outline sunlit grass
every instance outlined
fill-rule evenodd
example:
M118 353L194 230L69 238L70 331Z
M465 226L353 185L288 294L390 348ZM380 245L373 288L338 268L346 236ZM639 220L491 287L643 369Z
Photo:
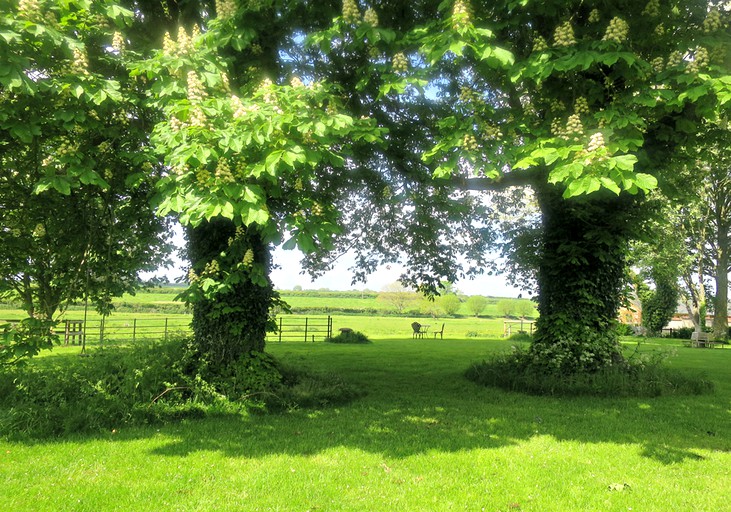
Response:
M677 350L668 363L676 368L703 369L716 384L716 393L708 396L632 399L554 398L533 397L474 385L461 376L469 363L510 346L509 341L468 339L414 340L395 337L378 339L371 345L269 344L269 350L287 363L338 373L366 391L368 395L344 407L296 410L276 415L228 416L151 428L122 428L92 436L78 436L61 440L0 443L0 502L7 511L205 510L322 510L383 511L404 510L661 511L674 510L725 511L731 498L727 469L731 463L731 383L728 378L731 351L682 348L677 341L654 340L641 350Z

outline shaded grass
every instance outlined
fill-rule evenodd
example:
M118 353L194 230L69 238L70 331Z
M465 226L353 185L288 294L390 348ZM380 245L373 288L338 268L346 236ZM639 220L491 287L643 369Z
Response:
M521 348L517 348L510 353L495 354L479 363L473 363L468 369L465 375L468 379L482 385L539 395L579 396L584 395L612 397L655 397L663 395L696 395L712 393L715 385L702 373L670 368L663 363L670 354L658 351L642 353L635 351L622 362L591 373L566 374L534 363L529 351Z
M724 510L731 497L727 477L731 456L729 350L682 349L668 362L672 367L704 369L717 386L715 395L634 399L535 397L475 385L461 376L470 363L510 347L506 341L380 339L369 345L271 344L270 351L289 365L337 373L368 394L348 406L295 410L278 415L217 417L152 428L123 428L93 436L73 436L61 441L0 443L0 502L11 511L207 510L373 510L520 510L543 511L580 510L613 511ZM654 339L647 348L665 350L677 345Z

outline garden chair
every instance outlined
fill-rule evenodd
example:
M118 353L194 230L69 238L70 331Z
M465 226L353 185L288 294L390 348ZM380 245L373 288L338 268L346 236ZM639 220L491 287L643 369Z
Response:
M421 330L422 325L417 322L412 322L411 326L413 330L412 338L423 338L424 336L424 331Z
M440 331L434 331L434 338L435 340L438 334L442 340L443 339L443 335L445 324L443 323Z

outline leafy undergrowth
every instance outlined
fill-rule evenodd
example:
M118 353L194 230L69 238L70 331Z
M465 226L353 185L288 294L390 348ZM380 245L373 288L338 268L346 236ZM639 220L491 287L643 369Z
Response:
M72 433L111 430L121 426L158 424L190 418L258 412L290 410L302 407L322 407L347 403L362 394L338 375L313 372L283 365L268 354L255 354L231 368L227 374L214 380L206 376L205 368L191 364L185 338L147 346L107 349L87 357L66 355L40 358L23 366L7 368L0 376L0 430L5 436L54 437Z
M714 392L714 384L702 374L688 370L680 371L663 364L667 354L663 352L656 352L630 358L623 363L591 373L577 373L569 375L550 371L544 366L537 366L531 363L531 359L525 350L517 349L510 353L497 354L479 363L472 364L466 372L466 377L478 384L537 395L562 396L633 397L653 397L673 395L700 395Z

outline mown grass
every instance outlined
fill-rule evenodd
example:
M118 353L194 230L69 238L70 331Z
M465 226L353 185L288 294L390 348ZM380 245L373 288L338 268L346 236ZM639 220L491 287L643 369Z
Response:
M726 510L731 497L727 470L731 461L731 383L728 378L731 350L682 348L676 341L652 340L642 350L678 350L669 363L674 367L705 371L716 384L715 395L645 399L550 398L529 396L475 385L462 376L469 364L495 352L509 349L510 341L469 339L429 340L382 338L369 345L270 343L269 350L286 363L339 374L368 393L348 406L295 410L276 415L224 416L151 428L121 428L91 436L78 436L50 441L0 442L0 502L7 511L263 510L296 511L316 510L389 511L396 510L593 511L707 511Z

